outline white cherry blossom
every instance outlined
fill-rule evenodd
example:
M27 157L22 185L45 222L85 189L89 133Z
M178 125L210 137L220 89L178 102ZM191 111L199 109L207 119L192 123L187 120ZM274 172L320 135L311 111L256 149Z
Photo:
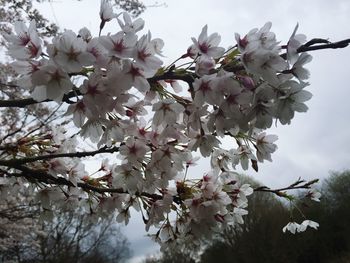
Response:
M298 78L299 81L307 80L308 79L310 74L308 70L303 67L306 63L308 63L312 60L312 56L306 53L302 53L298 58L291 69L292 70L290 70L293 75Z
M125 143L125 144L120 147L119 151L120 155L122 155L124 160L128 162L137 167L141 167L140 166L144 157L149 150L149 148L145 143L144 141L138 139L132 138L128 138Z
M300 46L306 42L306 36L302 34L296 34L297 30L298 30L299 24L297 24L287 44L287 57L288 61L292 64L294 64L298 58L298 54L297 50Z
M202 31L199 36L197 41L197 39L193 37L192 36L192 40L193 42L195 47L199 54L209 57L216 58L218 58L222 56L225 50L224 48L218 46L221 40L221 36L216 33L212 33L212 34L208 36L207 30L209 29L208 28L206 24L202 29Z
M184 108L183 106L172 99L166 99L154 104L152 109L155 113L153 119L153 125L156 127L162 125L170 125L175 124L180 117L183 112L184 112Z
M271 156L272 153L276 151L277 147L277 145L273 143L279 138L275 135L268 135L264 132L259 134L258 134L256 138L256 142L257 154L256 153L257 158L261 163L265 160L272 161Z
M126 34L125 36L124 32L118 32L117 34L105 36L100 36L99 40L103 47L107 50L109 55L111 56L115 56L121 58L127 58L132 56L137 40L137 36L134 34Z
M78 38L76 34L72 31L66 30L61 36L57 37L53 40L53 44L48 49L49 54L54 60L58 65L68 72L79 72L83 66L88 66L92 65L95 61L95 57L91 53L87 52L87 44L82 38Z
M135 33L143 29L145 23L143 19L139 18L134 21L133 21L128 13L124 12L123 14L123 18L124 22L119 18L118 17L118 22L121 28L126 34L131 33Z
M313 228L317 230L317 229L319 226L320 225L316 222L309 220L304 220L300 225L298 229L296 230L299 232L303 232L308 228L306 227L310 227Z
M55 65L50 63L42 66L32 74L32 82L35 88L32 94L33 98L38 101L42 101L48 99L58 101L62 101L64 94L68 92L72 89L73 85L67 73L60 68Z
M111 2L110 4L110 0L101 0L100 9L99 15L100 15L101 22L103 22L103 27L105 22L111 21L112 19L116 17L116 16L113 12L113 8Z
M322 194L314 188L312 188L307 192L306 197L308 197L312 200L318 202L320 202L320 197L321 199Z
M300 227L300 225L298 223L294 222L290 222L284 227L283 228L283 232L285 233L287 231L292 232L290 233L295 234L298 230Z
M19 60L25 60L39 57L42 52L42 41L38 34L36 30L36 25L35 21L31 21L28 28L23 21L17 21L14 23L14 27L16 35L9 34L5 33L3 34L4 38L8 41L8 51L11 56Z
M154 74L160 67L163 63L157 56L156 58L156 51L154 48L154 46L151 41L151 36L150 32L146 35L144 35L137 41L133 57L135 58L136 62L137 65L142 67L144 71L153 72L149 74Z
M299 83L295 81L291 80L286 82L280 87L282 94L279 99L278 107L277 111L279 120L283 124L290 124L291 120L294 116L294 111L301 112L307 112L308 107L303 103L311 99L312 95L309 91L303 89L309 84L305 83Z

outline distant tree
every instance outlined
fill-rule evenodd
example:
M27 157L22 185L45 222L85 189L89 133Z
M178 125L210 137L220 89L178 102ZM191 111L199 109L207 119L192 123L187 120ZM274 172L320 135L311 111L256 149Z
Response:
M22 256L30 253L30 251L37 248L38 243L33 236L39 236L41 232L41 228L38 220L40 209L36 204L33 193L31 192L29 188L22 188L18 187L10 188L5 186L0 183L0 193L2 194L0 197L0 262L7 262L11 260L18 262L21 262ZM12 198L3 198L3 195L10 195Z
M39 262L58 263L63 262L67 263L74 262L123 262L132 254L126 237L122 234L113 217L101 219L95 218L87 213L82 213L70 211L58 213L47 211L43 214L40 210L38 205L32 202L25 204L23 199L20 205L18 202L6 203L1 203L0 208L0 262ZM41 217L46 216L45 220Z
M145 4L138 0L114 0L116 7L126 11L128 12L134 16L138 16L143 12L144 12L146 8Z
M350 200L350 170L346 170L342 172L332 172L330 176L324 181L322 189L323 202L329 209L333 209L344 210L345 213L347 213L346 208L349 208Z
M77 214L70 212L55 215L52 221L46 222L43 225L42 231L48 234L40 236L39 247L41 248L37 251L37 255L27 262L48 262L53 263L66 262L107 262L123 262L129 257L131 253L127 239L121 232L117 224L111 216L109 219L99 219L97 223L89 214Z
M322 201L318 209L313 209L309 212L315 213L311 216L320 218L319 221L321 226L319 233L315 233L315 239L313 243L313 251L320 254L320 262L329 262L333 263L340 262L350 262L350 208L350 170L345 170L341 172L331 172L330 176L323 182L322 189Z

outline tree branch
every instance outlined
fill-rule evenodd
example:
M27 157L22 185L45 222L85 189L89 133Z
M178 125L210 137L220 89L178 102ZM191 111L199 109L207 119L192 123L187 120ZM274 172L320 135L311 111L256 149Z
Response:
M286 194L283 192L286 191L300 189L310 189L312 185L318 182L320 180L316 179L312 180L307 182L303 180L298 179L296 182L286 187L277 189L271 189L265 186L261 186L254 189L254 192L259 192L257 191L264 192L268 192L273 193L277 195L282 197L286 197Z
M180 80L186 82L191 88L196 76L193 74L188 74L190 73L184 74L178 74L172 71L168 71L161 75L157 75L148 79L148 82L151 83L151 84L161 80Z
M169 71L165 73L164 74L152 77L147 80L151 84L156 82L160 80L180 80L185 81L191 88L193 82L195 78L192 74L177 74L171 71ZM31 98L26 98L26 99L4 100L0 100L0 108L4 108L5 107L10 108L12 107L23 108L27 106L36 104L44 102L50 102L54 101L49 99L39 102ZM69 99L77 95L81 95L80 91L76 89L73 91L68 92L70 93L65 94L61 102L65 102L69 104L76 103ZM9 85L7 86L11 85L13 84L7 84ZM1 84L4 85L6 84Z
M114 193L125 194L129 193L120 188L104 188L91 185L87 183L79 182L75 185L67 179L62 177L57 177L49 174L43 170L34 170L27 167L23 165L11 165L10 167L15 169L21 171L20 173L11 173L7 171L6 174L10 176L21 177L25 178L31 182L39 182L47 184L62 185L70 187L79 187L86 191L90 191L95 192L100 194L109 193ZM136 192L135 195L137 196L141 196L153 199L158 200L162 199L162 196L157 194L152 194L143 192L141 193Z
M312 40L307 43L304 45L300 46L297 50L298 53L310 51L325 49L334 49L343 48L347 47L350 43L350 39L347 39L336 42L328 42L327 44L313 45L308 44L313 41Z
M98 154L105 153L113 153L118 152L119 148L120 147L114 147L110 148L104 147L100 149L93 151L82 152L64 153L52 154L29 157L19 159L1 160L0 161L0 165L7 166L23 165L23 164L30 163L43 160L48 160L56 158L61 158L68 157L72 158L76 157L77 158L81 158L90 156L94 156Z
M24 108L30 105L32 105L44 102L50 102L54 101L49 99L42 101L37 101L31 98L27 98L25 99L5 100L0 100L0 108L5 108L3 107L12 108L10 107ZM78 89L73 91L70 91L70 92L64 95L62 101L67 103L69 104L76 103L69 99L77 95L81 95Z
M328 49L334 49L343 48L347 47L350 43L350 39L346 39L336 42L329 42L323 39L313 39L308 42L297 49L298 53L317 50ZM177 74L172 71L168 71L164 73L164 74L152 77L148 79L148 82L152 84L160 80L180 80L185 81L189 86L191 90L192 84L195 78L194 74ZM26 99L10 100L0 100L0 107L16 107L23 108L30 105L41 103L31 98ZM79 91L75 90L68 93L64 95L62 101L70 104L75 103L68 99L76 96L77 94L80 95ZM286 59L287 54L285 53L280 56L285 59ZM53 100L48 99L41 102L49 102ZM1 83L1 85L6 85L10 86L13 84L7 84Z
M312 51L326 49L334 49L343 48L347 47L350 43L350 39L347 39L336 42L329 42L328 40L320 39L316 38L309 41L303 45L302 45L297 49L297 53ZM288 58L287 57L287 53L285 53L280 56L284 59Z

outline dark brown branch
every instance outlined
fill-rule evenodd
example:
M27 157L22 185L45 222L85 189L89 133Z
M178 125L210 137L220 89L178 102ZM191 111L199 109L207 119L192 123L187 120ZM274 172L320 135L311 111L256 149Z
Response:
M31 105L35 104L40 103L40 102L33 100L35 99L29 98L27 99L9 100L1 100L0 103L0 107L16 107L23 108L29 105ZM42 101L44 102L49 101L51 100L45 100L47 101Z
M196 77L194 74L188 74L190 73L182 74L178 74L172 71L168 71L161 75L158 75L148 79L148 82L151 83L151 84L161 80L180 80L185 82L191 87Z
M301 189L310 189L312 185L318 182L319 180L317 179L306 182L306 181L298 179L296 182L286 187L277 189L271 189L265 186L261 186L254 189L254 192L268 192L273 193L277 195L282 197L286 197L285 191Z
M102 148L94 151L80 152L66 153L50 154L31 157L22 158L20 159L0 160L0 165L14 167L12 166L27 164L25 163L30 163L38 161L48 160L56 158L70 157L71 158L81 158L90 156L94 156L98 154L105 153L113 153L118 152L119 148L120 147L114 147L110 148L104 147Z
M334 49L343 48L347 47L350 43L350 39L347 39L336 42L329 42L328 40L320 39L312 39L297 49L297 53L312 51L326 49ZM286 53L285 53L280 56L285 59L286 59L287 55ZM326 44L321 44L324 43Z
M181 80L185 82L191 87L194 80L194 76L191 74L177 74L171 71L169 71L165 73L148 79L149 83L151 84L156 82L160 80ZM0 108L3 107L8 107L6 108L12 107L23 108L27 106L39 103L45 102L49 102L53 101L49 99L39 102L31 98L26 98L28 99L5 100L0 100ZM81 94L78 90L74 90L64 95L62 101L67 103L70 104L75 103L70 100L70 98L71 98Z
M27 167L23 165L11 165L10 167L15 169L21 171L20 173L10 172L6 171L6 174L10 176L21 177L26 178L30 182L39 182L51 185L51 184L71 187L79 187L86 191L90 191L101 194L108 193L116 193L125 194L129 193L120 188L107 188L97 187L87 183L78 182L76 186L72 182L65 178L61 177L57 177L49 174L44 170L34 170ZM152 194L141 192L143 193L135 193L136 196L141 196L153 199L158 200L162 199L162 196L157 194Z
M311 46L317 44L327 44L332 43L329 40L325 39L317 38L313 38L315 39L312 39L303 45L304 46L306 47Z
M10 87L14 88L18 88L19 86L14 84L8 83L6 83L0 82L0 86Z
M31 98L28 98L26 99L5 100L0 100L0 108L3 107L7 107L7 108L11 107L24 108L27 106L36 104L44 102L51 102L53 101L49 99L39 102ZM78 90L74 90L64 95L62 101L67 103L70 104L75 103L71 101L70 98L77 96L75 95L80 95L79 91Z
M336 42L330 42L326 44L314 45L307 45L309 42L307 44L300 46L297 50L298 53L310 51L325 49L334 49L343 48L347 47L350 43L350 39L346 39Z

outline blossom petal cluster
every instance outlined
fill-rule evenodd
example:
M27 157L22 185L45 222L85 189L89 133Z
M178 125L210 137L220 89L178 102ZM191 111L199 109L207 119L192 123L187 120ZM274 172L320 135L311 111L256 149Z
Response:
M265 160L272 161L272 155L277 149L277 136L269 134L265 131L278 121L283 125L290 124L296 112L306 112L305 102L311 98L311 93L306 90L308 72L303 66L311 60L311 55L296 52L304 39L293 33L285 51L271 31L271 22L258 29L253 29L242 38L238 33L233 47L226 49L220 46L221 36L217 33L208 34L208 26L204 26L198 38L192 37L192 43L181 59L187 59L185 67L174 64L163 66L162 57L163 39L153 38L151 32L143 33L144 21L140 18L133 21L127 13L114 14L108 0L102 0L100 12L100 34L106 23L116 18L120 27L120 31L94 37L86 27L77 32L67 30L54 37L51 42L43 41L37 33L33 21L28 28L22 21L15 24L16 34L6 36L9 54L16 60L12 65L20 76L17 84L26 87L36 101L52 101L67 103L65 117L71 118L78 132L79 141L74 136L69 137L64 130L58 129L35 139L45 141L36 150L38 155L58 155L57 159L46 157L38 162L28 162L26 169L39 168L50 176L45 185L37 188L37 196L45 210L60 207L86 206L86 211L101 215L117 212L117 221L128 224L131 208L140 211L147 230L157 228L154 238L162 243L171 242L181 237L189 236L199 238L220 227L243 223L247 213L248 197L253 193L253 188L240 182L235 170L240 167L246 171L250 166L258 172L258 164ZM78 143L87 139L98 149L90 155L100 153L117 153L90 175L79 158L69 158L64 154L78 152ZM210 157L211 169L199 177L193 177L191 167L199 156ZM306 221L300 225L291 222L283 230L303 232L307 227L318 227L312 221ZM228 138L232 139L237 145L222 143ZM313 193L312 198L316 201L319 196ZM56 186L48 182L60 182Z

